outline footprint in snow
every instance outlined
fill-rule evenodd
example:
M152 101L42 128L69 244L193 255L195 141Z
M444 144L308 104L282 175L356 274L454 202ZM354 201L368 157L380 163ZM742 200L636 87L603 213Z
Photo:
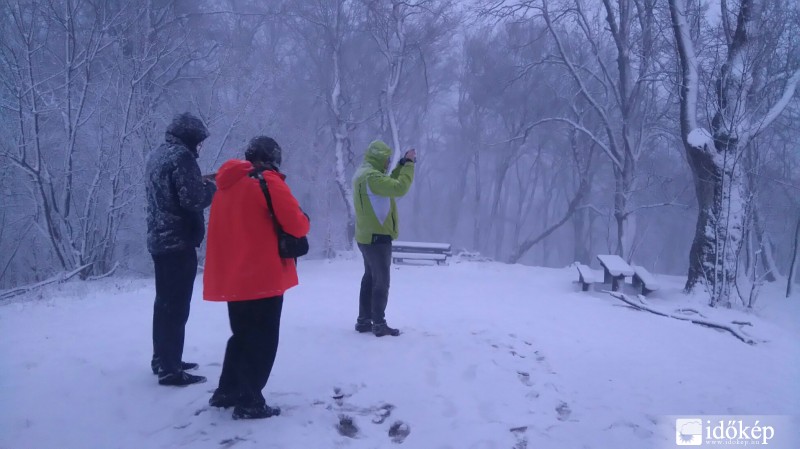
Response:
M238 436L236 436L232 438L225 439L219 442L219 445L223 447L224 448L229 448L240 442L247 441L246 439Z
M408 424L402 421L397 421L393 423L388 432L388 436L391 438L392 442L399 444L403 443L410 433L410 428Z
M372 422L376 424L381 424L387 420L390 416L392 411L396 406L387 403L382 405L376 410L372 419Z
M359 431L358 427L355 424L353 418L347 415L339 415L339 422L336 427L339 434L346 437L351 438L355 438Z
M568 404L564 402L561 402L559 406L555 409L558 414L558 418L557 419L561 421L565 421L568 419L572 412Z
M510 430L515 437L516 438L516 442L512 449L528 449L528 440L526 434L528 426L520 426L522 427L511 428Z

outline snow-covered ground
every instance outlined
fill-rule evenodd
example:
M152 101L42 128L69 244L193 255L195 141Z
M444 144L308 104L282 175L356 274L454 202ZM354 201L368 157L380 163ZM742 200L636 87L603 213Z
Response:
M649 448L666 442L655 424L663 415L748 414L800 415L800 297L786 299L765 290L756 313L707 310L700 301L680 294L681 279L660 277L663 288L648 300L652 306L671 311L688 304L713 319L752 321L751 335L766 342L750 347L727 333L634 310L601 292L579 293L574 269L549 269L488 263L456 263L446 267L395 267L388 316L390 324L403 328L403 336L378 338L353 332L361 267L360 261L304 261L300 267L301 286L287 293L282 324L281 344L273 375L265 391L268 402L283 408L282 416L260 421L233 421L228 411L207 408L207 401L216 383L229 330L225 306L201 301L201 279L197 281L184 359L201 363L199 373L209 377L209 383L182 388L160 387L149 370L153 280L108 279L89 283L73 282L47 291L42 299L28 299L0 306L0 447L5 448L373 448L401 446L408 448L558 448ZM357 430L351 438L336 430L342 418L350 418ZM411 433L392 442L390 427L399 421Z

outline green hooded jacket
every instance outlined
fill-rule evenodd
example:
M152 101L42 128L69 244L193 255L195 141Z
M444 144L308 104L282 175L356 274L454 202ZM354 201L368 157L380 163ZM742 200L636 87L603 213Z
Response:
M392 153L391 149L382 141L376 140L369 145L362 164L355 172L353 180L354 199L356 215L356 242L363 244L371 244L373 234L389 235L393 240L398 238L398 216L395 198L405 195L408 191L412 183L414 175L414 162L408 162L397 166L390 175L385 174L385 169Z

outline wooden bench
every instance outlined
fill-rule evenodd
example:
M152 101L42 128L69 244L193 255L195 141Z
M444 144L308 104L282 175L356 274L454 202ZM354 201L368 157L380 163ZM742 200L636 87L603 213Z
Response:
M594 271L588 266L580 264L577 264L576 267L579 274L579 282L582 287L582 291L589 291L591 284L599 282L599 279L596 275Z
M446 264L448 256L451 256L451 245L446 243L413 242L403 241L394 241L392 244L392 259L394 263L406 263L409 261L430 261L434 262L438 265Z
M612 291L619 291L620 287L625 281L625 277L634 275L634 269L618 255L598 255L597 257L604 270L604 283L608 284L610 283L612 287Z
M646 296L660 288L660 286L654 276L642 266L632 265L634 272L632 279L632 285L640 291L642 295Z

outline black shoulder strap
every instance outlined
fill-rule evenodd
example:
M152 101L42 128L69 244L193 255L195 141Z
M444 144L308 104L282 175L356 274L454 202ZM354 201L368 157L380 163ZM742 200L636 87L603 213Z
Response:
M262 191L265 197L268 206L269 212L273 220L276 230L278 233L282 232L282 228L279 223L274 212L273 204L269 193L267 184L265 179L260 171L256 171L254 176L259 182Z

